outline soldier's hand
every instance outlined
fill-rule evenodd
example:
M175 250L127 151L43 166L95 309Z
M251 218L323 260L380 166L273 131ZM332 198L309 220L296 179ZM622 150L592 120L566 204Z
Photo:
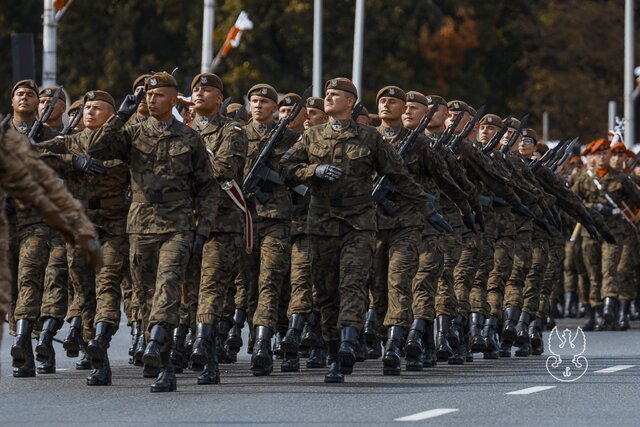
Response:
M340 180L344 175L344 170L338 167L331 164L321 164L316 167L315 172L315 176L321 179L324 179L332 182Z
M484 216L483 212L481 210L475 213L475 223L479 226L483 233L485 231L485 227Z
M535 220L535 216L531 210L525 205L521 203L512 206L512 210L518 214L529 218L533 220Z
M121 119L125 122L135 113L140 103L144 96L144 91L141 91L135 94L129 94L125 97L116 114Z
M543 215L537 217L534 221L535 223L546 231L548 235L552 236L554 233L554 229Z
M548 208L544 208L542 211L545 219L546 219L548 223L556 228L558 228L558 224L556 224L556 221L554 216L553 215L553 214Z
M598 241L601 236L598 232L598 231L595 225L591 222L582 222L583 226L585 227L589 234L591 238L592 238Z
M617 242L616 238L608 231L604 230L603 230L599 232L605 242L609 244L616 244Z
M202 252L204 244L206 241L206 236L199 234L195 234L192 246L191 253L192 256L200 255Z
M95 272L97 272L102 268L103 264L103 257L102 248L100 242L92 236L81 236L78 242L78 245L87 263L93 267Z
M441 214L437 212L433 212L428 219L429 223L437 230L442 232L451 233L453 232L453 228L451 226Z
M473 212L469 212L469 213L463 215L462 218L464 225L471 231L475 233L476 232L475 223L475 216Z
M79 171L91 176L103 175L106 173L106 169L102 163L97 160L87 156L83 156L73 155L72 160L72 165L75 170Z

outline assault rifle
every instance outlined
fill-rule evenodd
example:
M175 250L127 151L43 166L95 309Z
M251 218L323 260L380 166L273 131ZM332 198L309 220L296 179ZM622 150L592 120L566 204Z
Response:
M503 124L501 127L485 146L482 149L483 154L489 154L499 143L506 132L510 126L513 120L512 116L508 116L503 122Z
M47 106L43 114L40 118L36 120L31 129L28 135L28 137L32 140L37 136L43 123L46 123L49 119L57 103L60 98L63 88L61 85L55 91L52 97L50 102Z
M82 118L83 117L84 105L81 105L77 110L76 114L73 118L68 124L60 133L61 137L69 134L78 124Z
M469 134L474 128L484 114L485 109L485 105L482 105L477 111L472 120L466 123L461 132L455 136L451 142L448 147L454 154L458 149L461 143Z
M525 127L529 117L529 114L525 114L520 120L520 124L519 126L510 137L506 144L503 145L500 150L501 154L506 155L511 147L517 140L522 133L522 132Z
M451 125L445 129L445 130L433 145L434 150L440 149L443 145L447 145L451 139L454 132L457 127L463 118L464 114L458 114Z

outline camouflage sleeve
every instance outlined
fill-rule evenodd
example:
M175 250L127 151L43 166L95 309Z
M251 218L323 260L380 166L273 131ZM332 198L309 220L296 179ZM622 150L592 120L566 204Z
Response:
M580 194L578 194L566 187L564 183L552 172L546 167L537 168L535 175L545 191L556 198L556 204L569 215L577 219L585 213L585 207L580 197Z
M622 181L625 197L625 201L629 206L636 207L640 207L640 193L635 185L627 175Z
M88 149L88 154L93 157L99 160L106 160L119 159L128 164L131 147L131 144L139 130L139 125L135 124L130 126L125 126L125 122L120 119L116 114L113 114L101 128L93 132L89 140Z
M433 204L431 203L420 185L416 183L407 170L402 159L395 149L389 144L385 143L381 135L374 129L371 133L373 139L374 169L380 176L385 175L392 181L400 194L412 201L418 210L428 217L435 211Z
M46 162L48 166L49 166L61 175L66 176L74 171L72 166L73 154L70 148L73 144L74 139L78 137L75 135L71 135L67 136L59 136L55 138L36 145L37 150L40 154L40 158Z
M212 163L214 177L220 182L223 182L235 179L242 176L247 150L247 140L245 132L238 124L231 122L226 125L222 136L222 140L215 154L215 159Z
M468 200L471 195L462 190L450 174L448 166L444 160L425 145L423 157L424 167L429 173L435 183L438 187L460 210L463 215L471 212L472 209Z
M195 201L197 216L197 222L196 233L205 236L209 236L217 211L216 198L221 190L214 177L212 167L204 143L198 134L194 130L192 145L193 149L192 162L194 185L196 191L195 196Z
M307 152L311 137L310 130L307 130L303 135L281 158L279 172L286 184L293 187L306 182L313 178L315 175L316 164L312 165L308 164L309 160Z
M481 212L482 208L480 203L478 191L476 187L469 179L465 170L460 163L456 161L453 155L445 152L445 164L455 182L460 188L464 192L469 195L469 202L472 209L477 212ZM445 191L445 195L449 196Z

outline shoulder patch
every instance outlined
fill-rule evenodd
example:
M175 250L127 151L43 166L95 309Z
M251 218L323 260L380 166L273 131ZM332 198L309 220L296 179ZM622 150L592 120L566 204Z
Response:
M239 133L242 133L242 128L241 126L236 124L236 125L233 126L233 130Z

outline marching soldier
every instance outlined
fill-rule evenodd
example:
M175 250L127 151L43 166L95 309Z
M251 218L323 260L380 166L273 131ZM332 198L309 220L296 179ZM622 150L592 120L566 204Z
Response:
M64 127L62 117L66 109L66 96L64 91L61 91L58 99L47 122L45 124L50 128L57 133L60 133ZM39 105L38 112L40 117L42 117L52 101L53 94L59 88L54 86L42 89L39 94Z

